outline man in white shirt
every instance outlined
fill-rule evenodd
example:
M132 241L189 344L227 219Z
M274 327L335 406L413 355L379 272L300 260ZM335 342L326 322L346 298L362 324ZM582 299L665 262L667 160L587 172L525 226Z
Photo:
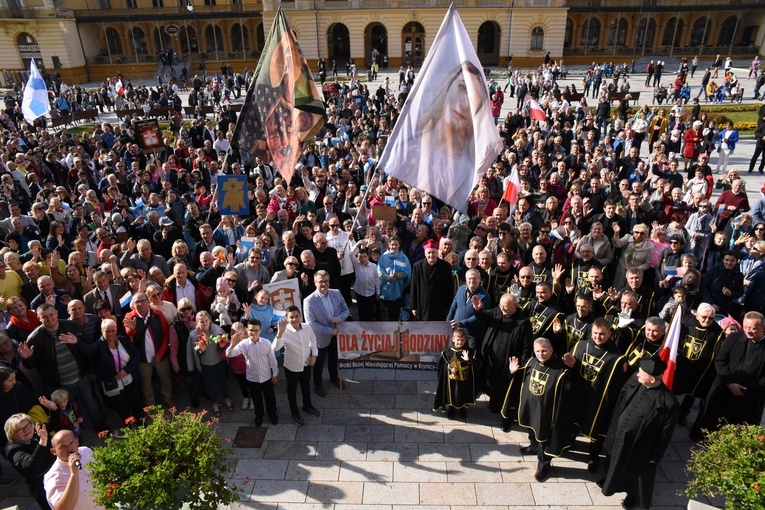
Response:
M58 458L44 476L44 487L47 499L53 510L97 510L102 508L94 502L91 495L92 487L91 476L87 466L92 456L92 449L85 447L79 447L79 443L73 432L68 430L61 430L54 435L51 442L51 453ZM80 468L75 464L80 463Z
M266 407L271 424L276 425L278 421L274 385L278 380L278 365L270 343L267 339L259 337L262 327L260 322L256 319L249 319L247 325L248 341L243 341L244 337L243 332L234 334L230 345L226 350L226 356L230 358L243 354L246 364L246 377L249 393L255 407L255 427L261 427L264 413L262 394L265 399Z
M303 401L302 410L314 416L319 416L319 411L312 405L310 393L311 368L315 364L318 353L317 341L314 332L308 325L301 322L301 314L299 308L293 305L286 309L286 318L278 322L277 333L272 347L275 352L285 346L284 366L287 383L288 399L293 420L299 425L305 424L297 405L297 388L300 384Z
M355 278L353 289L355 292L358 305L359 317L359 321L373 321L375 309L380 297L381 280L377 272L377 265L369 262L369 258L367 249L358 243L353 250L355 257L351 258L354 268Z

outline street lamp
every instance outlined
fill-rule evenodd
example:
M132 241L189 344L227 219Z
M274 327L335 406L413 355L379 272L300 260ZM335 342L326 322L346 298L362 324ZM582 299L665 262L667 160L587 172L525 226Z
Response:
M193 13L196 29L196 39L197 47L201 62L204 64L204 58L202 55L200 42L201 40L200 29L196 12L194 6L191 2L191 0L187 0L186 8L189 12Z

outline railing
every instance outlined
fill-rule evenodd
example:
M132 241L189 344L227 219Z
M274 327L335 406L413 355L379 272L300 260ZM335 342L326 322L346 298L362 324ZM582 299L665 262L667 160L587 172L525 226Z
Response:
M676 55L685 56L702 54L707 56L716 54L727 55L743 55L756 53L756 47L749 45L735 45L731 48L728 44L724 46L705 46L703 49L697 46L680 47L676 47L671 50L669 46L645 47L645 55ZM598 56L609 56L614 54L614 48L611 46L600 47L596 48L591 46L587 48L587 55ZM564 48L564 56L580 56L585 54L584 46L575 48ZM631 55L634 50L630 47L618 47L616 51L616 55ZM640 56L640 50L637 55Z
M281 1L281 7L287 11L309 11L314 9L323 10L376 9L374 10L400 8L406 9L435 8L448 8L453 2L456 7L489 7L493 8L528 7L542 8L547 7L566 7L566 0L514 0L465 0L314 0L295 0L293 1ZM272 12L277 10L280 4L277 0L263 0L263 11ZM640 1L638 0L626 0L630 1ZM589 0L594 2L599 0Z
M122 9L77 9L73 11L76 20L83 20L100 19L105 17L121 19L126 18L138 19L143 18L157 18L164 19L171 18L178 19L211 18L224 15L244 15L262 12L262 5L259 1L254 3L240 4L206 5L194 5L193 11L189 11L186 6L177 6L150 8Z
M24 19L57 18L68 18L72 17L72 10L68 9L33 8L25 7L24 9L12 8L4 8L0 9L0 19Z
M86 57L87 64L119 64L142 63L155 63L159 61L158 57L155 55L145 54L133 55L119 54L121 55L114 54L110 56L106 55L101 55Z
M591 8L626 9L643 7L645 9L666 9L671 8L676 9L706 7L712 9L718 10L722 8L734 8L737 6L754 6L765 7L765 3L761 0L728 0L723 3L712 0L620 0L617 3L612 0L566 0L565 5L570 8L574 9Z

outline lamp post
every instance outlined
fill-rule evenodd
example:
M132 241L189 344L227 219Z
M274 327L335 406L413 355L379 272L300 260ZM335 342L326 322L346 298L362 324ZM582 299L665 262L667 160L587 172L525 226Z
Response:
M638 44L638 37L640 33L640 23L642 19L643 5L644 7L644 0L641 0L640 9L638 20L636 33L635 38L635 43L633 49L631 68L631 73L634 74L635 72L635 64L636 52ZM647 27L648 23L646 23L643 32L643 42L644 44L647 31Z
M203 72L203 76L207 77L206 76L206 67L204 63L204 58L201 51L201 37L197 15L191 0L187 0L187 4L186 7L189 12L193 13L194 19L194 23L196 27L196 38L198 53L200 56L200 66Z

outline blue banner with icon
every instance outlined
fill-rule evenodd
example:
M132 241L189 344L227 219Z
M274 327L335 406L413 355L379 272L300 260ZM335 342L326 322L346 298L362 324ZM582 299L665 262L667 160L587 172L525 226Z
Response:
M244 216L249 215L249 203L247 181L247 175L217 175L217 182L218 206L221 215L227 215Z

